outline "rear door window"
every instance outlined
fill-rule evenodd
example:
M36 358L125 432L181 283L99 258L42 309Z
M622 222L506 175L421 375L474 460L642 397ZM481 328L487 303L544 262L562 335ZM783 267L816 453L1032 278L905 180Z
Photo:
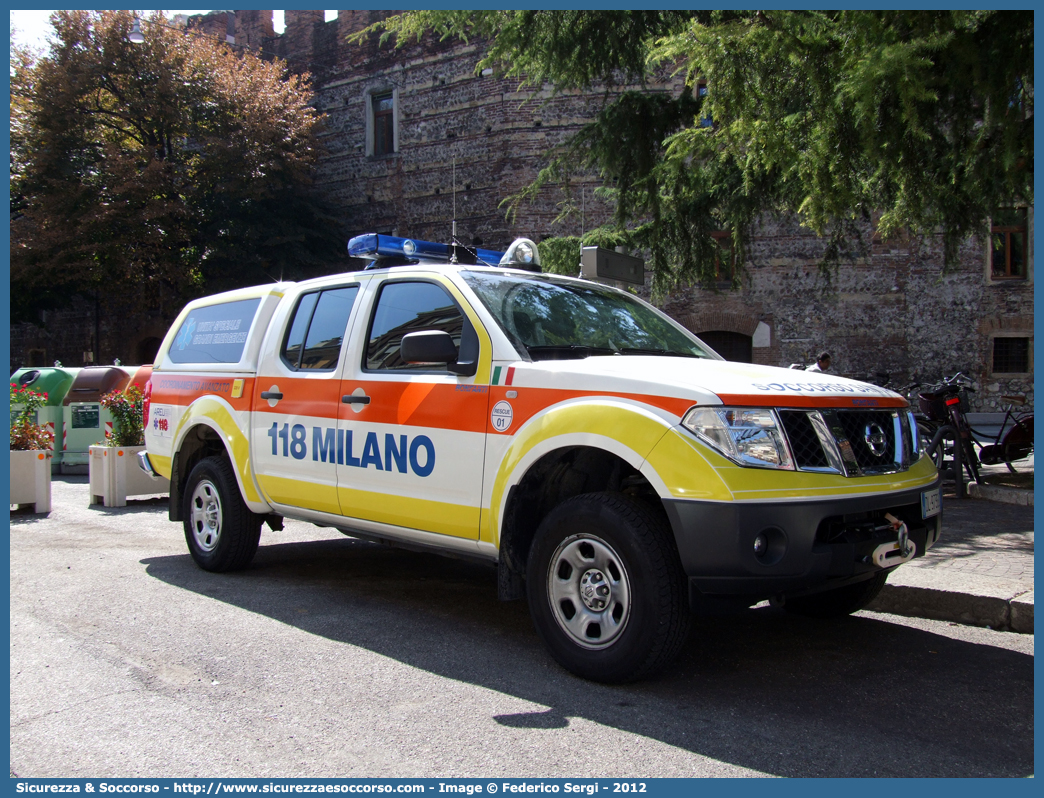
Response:
M175 363L237 363L242 357L249 331L261 301L260 297L196 308L188 316L182 324L167 354L168 358Z
M337 366L348 322L359 288L354 285L307 293L300 298L291 321L281 354L283 360L291 368L301 370L333 370Z

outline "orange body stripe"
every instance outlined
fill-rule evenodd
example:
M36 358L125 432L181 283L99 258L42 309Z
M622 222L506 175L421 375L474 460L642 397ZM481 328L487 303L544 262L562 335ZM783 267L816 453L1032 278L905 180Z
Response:
M244 378L243 396L237 400L231 397L233 377L212 379L205 376L179 376L153 375L152 403L187 406L203 395L215 395L225 399L235 410L250 410L252 402L259 411L394 425L404 425L496 434L513 434L528 420L550 406L576 398L622 399L661 409L679 418L696 403L691 399L640 394L508 386L462 385L439 383L286 378L278 377ZM719 394L722 403L729 406L817 408L905 408L908 402L900 398L857 396L806 396L775 394ZM492 425L487 408L502 400L510 402L514 415L511 428L505 433L497 432ZM358 414L341 401L341 396L353 392L361 387L371 400ZM285 397L272 408L258 394L276 384ZM508 391L518 392L516 398L507 398ZM477 405L485 405L480 414L476 414Z
M573 399L583 398L623 399L658 408L680 418L695 402L690 399L647 395L641 394L553 389L494 386L490 388L491 405L502 400L506 401L512 406L513 414L512 425L507 433L499 432L493 427L490 419L486 419L485 431L492 434L513 434L528 420L545 409L556 404ZM509 391L517 392L516 398L506 398Z
M186 375L173 375L152 373L152 383L151 404L159 404L187 406L200 397L210 395L222 398L235 410L249 410L251 406L254 378L235 375L230 376ZM243 379L244 385L242 395L238 398L232 398L232 386L235 379Z
M874 408L906 408L909 402L901 398L862 395L856 396L811 396L791 395L783 393L767 393L754 395L740 394L718 394L724 405L746 407L809 408L847 408L851 407Z
M270 376L260 376L255 381L256 386L253 395L253 406L256 411L294 415L336 418L339 410L342 406L341 399L342 393L340 380L334 378L326 379L298 379ZM260 398L260 393L269 390L276 385L284 397L271 407L268 400Z

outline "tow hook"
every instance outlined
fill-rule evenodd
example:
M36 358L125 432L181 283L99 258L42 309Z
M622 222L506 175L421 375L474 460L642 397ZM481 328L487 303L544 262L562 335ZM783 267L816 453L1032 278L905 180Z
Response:
M913 558L916 553L916 544L910 540L907 525L893 515L886 513L885 518L891 525L892 529L897 532L898 541L882 544L875 549L872 556L872 561L879 567L889 567L907 562Z

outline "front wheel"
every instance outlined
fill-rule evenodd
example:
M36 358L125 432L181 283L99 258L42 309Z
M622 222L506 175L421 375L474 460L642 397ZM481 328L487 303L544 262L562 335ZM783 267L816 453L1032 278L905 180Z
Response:
M839 618L853 613L866 607L877 597L883 588L888 576L888 571L883 571L869 579L850 585L805 596L787 599L783 606L790 613L808 617L821 618Z
M262 517L250 511L243 501L229 461L223 457L209 457L200 461L192 470L185 485L183 519L186 541L192 558L204 570L221 572L243 569L250 563L258 547Z
M574 497L555 508L539 526L527 563L527 598L536 629L557 662L576 675L599 682L616 683L631 681L651 675L665 666L677 655L688 634L690 616L686 601L685 579L671 533L664 519L640 503L618 494L598 493Z

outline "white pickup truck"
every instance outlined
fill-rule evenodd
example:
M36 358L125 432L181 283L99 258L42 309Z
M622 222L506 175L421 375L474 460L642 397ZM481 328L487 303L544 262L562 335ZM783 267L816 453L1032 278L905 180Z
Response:
M539 273L534 246L519 242L504 256L479 250L476 264L451 264L424 242L372 235L352 239L349 251L372 261L364 271L244 289L192 301L177 318L160 348L147 392L145 470L171 479L170 519L182 522L190 554L207 571L226 571L250 565L264 522L279 530L283 516L339 529L348 535L495 562L501 599L527 598L537 630L558 663L585 678L616 683L649 675L668 664L686 638L691 610L746 607L768 598L794 612L825 617L852 613L872 601L895 566L926 553L940 535L940 481L933 463L919 452L916 425L904 398L885 389L837 377L725 361L682 326L626 291L588 281Z

